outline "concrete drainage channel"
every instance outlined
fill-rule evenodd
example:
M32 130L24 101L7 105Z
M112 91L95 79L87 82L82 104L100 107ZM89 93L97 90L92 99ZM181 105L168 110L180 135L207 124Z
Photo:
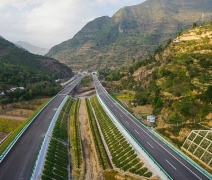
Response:
M43 141L39 152L36 159L31 173L30 180L36 180L41 179L41 175L42 173L43 167L49 144L53 130L55 123L57 120L61 110L67 100L69 96L66 96L62 102L61 103L52 119L48 129L46 133Z

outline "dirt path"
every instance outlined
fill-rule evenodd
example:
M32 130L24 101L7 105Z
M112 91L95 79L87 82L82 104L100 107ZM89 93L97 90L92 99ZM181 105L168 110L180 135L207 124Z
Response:
M85 98L81 98L81 101L79 111L79 118L81 135L83 151L84 158L85 164L85 180L96 180L100 179L99 175L100 173L100 169L98 163L97 154L96 156L95 146L93 141L89 124L87 111L86 106Z

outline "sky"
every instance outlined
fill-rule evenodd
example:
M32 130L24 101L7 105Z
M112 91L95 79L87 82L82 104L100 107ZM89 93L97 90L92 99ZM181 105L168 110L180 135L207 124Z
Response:
M107 15L110 17L114 14L121 8L125 6L129 6L139 4L146 0L0 0L0 35L6 39L12 42L22 41L26 41L34 45L41 47L50 48L58 44L71 38L90 21L98 17Z

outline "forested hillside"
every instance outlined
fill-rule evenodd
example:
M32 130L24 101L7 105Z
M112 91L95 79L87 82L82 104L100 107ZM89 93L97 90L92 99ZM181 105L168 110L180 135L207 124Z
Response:
M167 45L163 47L161 46L156 49L155 53L142 61L135 63L129 68L126 67L111 73L112 74L107 75L105 70L100 72L101 77L106 76L107 84L110 87L115 87L115 90L127 90L135 94L134 97L137 101L139 105L145 105L150 104L153 108L153 114L158 115L165 123L169 124L178 125L190 122L201 122L205 120L212 120L212 60L212 22L211 22L197 28L195 23L194 28L181 34L174 41L169 41ZM206 121L207 125L211 126L210 121Z
M61 89L61 87L55 84L55 80L59 78L70 78L73 74L71 69L65 65L53 59L37 55L32 54L25 50L17 47L13 44L6 40L0 37L0 92L3 92L0 98L0 103L3 104L19 100L26 100L31 98L35 96L46 95L53 95ZM24 90L18 89L13 92L9 91L10 89L16 87L24 87Z
M148 0L136 6L126 7L121 9L111 17L106 16L98 18L90 22L79 31L73 38L53 47L46 56L53 57L70 66L75 70L82 70L86 69L91 70L101 69L107 67L110 69L115 69L124 65L128 65L140 60L144 57L152 53L157 46L161 44L165 44L169 38L175 37L178 32L189 27L192 27L193 22L202 22L211 19L212 15L212 4L211 0L206 0L202 1L198 0Z

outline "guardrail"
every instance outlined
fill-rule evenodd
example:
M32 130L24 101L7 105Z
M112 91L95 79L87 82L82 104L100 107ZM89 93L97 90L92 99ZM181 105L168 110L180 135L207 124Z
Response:
M184 159L187 161L193 166L201 172L207 177L210 179L212 179L212 175L211 175L205 170L196 163L182 152L177 149L171 144L162 137L153 131L152 130L148 130L152 133L164 143L168 146L179 155Z
M119 124L127 133L134 141L146 154L153 162L153 163L157 165L157 166L160 170L168 179L172 180L172 178L167 173L155 160L145 149L133 136L123 125L118 119L111 111L107 106L101 99L101 98L97 93L97 96L99 100L100 104L102 104L104 109L105 109L107 113L111 118L115 118L115 119Z
M134 116L124 108L121 106L119 104L110 94L108 94L121 108L125 110L126 114L127 113L140 124L147 129L165 144L168 146L179 155L188 162L202 173L207 177L210 179L212 179L212 175L210 174L196 163L187 156L182 152L177 149L171 144L158 134L157 133L146 126L141 122Z
M41 179L41 176L40 178L38 177L42 170L46 155L48 148L49 143L50 141L50 137L47 137L52 135L53 129L58 118L59 114L61 110L68 98L68 96L66 96L60 104L57 110L54 114L51 121L45 136L44 135L43 140L38 152L33 166L31 171L30 178L28 178L32 180L35 179Z
M6 156L18 140L29 126L40 113L48 104L54 100L56 96L54 96L45 106L41 108L37 114L29 121L17 135L14 139L8 146L0 156L0 164Z

